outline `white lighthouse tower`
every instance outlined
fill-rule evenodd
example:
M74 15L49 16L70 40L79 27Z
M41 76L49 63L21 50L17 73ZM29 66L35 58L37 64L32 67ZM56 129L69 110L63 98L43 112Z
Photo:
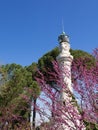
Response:
M69 38L65 33L64 31L58 38L59 44L59 49L60 53L59 54L56 58L58 62L62 75L62 78L66 87L66 88L62 88L62 91L60 91L60 100L63 104L64 106L66 103L67 102L71 102L72 100L73 90L72 86L71 73L71 67L73 59L73 57L70 53L70 47ZM64 127L61 129L66 130L70 130L74 129L79 130L85 130L85 126L84 126L83 122L80 121L79 118L73 118L75 119L69 120L69 118L70 115L72 118L72 115L66 111L63 110L63 113L65 112L66 113L64 114L68 116L63 116L65 115L63 114L60 116L65 120L67 120L67 124L69 125L64 124L63 123L61 127ZM81 115L79 114L77 106L75 106L73 110L77 112L77 116L79 117L80 116L81 118ZM76 123L77 121L77 129L76 127L74 123L74 122L75 121ZM79 127L80 125L81 127L81 128ZM67 92L66 89L67 88ZM68 117L67 119L66 117L67 117ZM72 120L73 120L74 120L73 122Z
M73 93L73 91L71 79L71 66L73 59L73 57L70 53L70 49L69 36L66 35L64 31L58 38L59 44L59 49L60 53L56 58L59 64L59 66L62 72L62 77L63 75L64 82L71 93ZM61 94L61 100L64 101L65 101L67 97L65 96L67 96L65 91L63 90Z

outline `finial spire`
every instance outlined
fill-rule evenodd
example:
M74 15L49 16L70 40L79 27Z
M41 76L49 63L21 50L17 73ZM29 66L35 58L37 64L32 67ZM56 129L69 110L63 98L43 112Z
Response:
M62 33L64 33L65 35L64 28L64 21L62 17Z

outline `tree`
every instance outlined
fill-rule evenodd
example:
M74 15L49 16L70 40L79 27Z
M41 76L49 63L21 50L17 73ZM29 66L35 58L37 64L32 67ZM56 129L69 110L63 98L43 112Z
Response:
M59 51L58 47L57 47L55 48L51 51L42 56L38 61L38 68L44 75L45 76L49 77L48 76L47 72L46 68L48 68L52 70L50 71L54 71L54 70L53 66L52 61L56 60L57 55L58 57ZM86 63L88 66L93 65L95 61L93 60L95 60L93 56L90 54L84 51L80 50L72 50L71 48L70 53L71 51L71 55L73 55L74 59L73 58L73 62L77 59L81 58L82 57L84 59L88 57L90 60Z
M53 65L54 71L50 71L52 70L48 68L45 70L48 76L48 77L43 73L39 72L40 77L37 77L37 81L38 81L40 85L42 90L45 94L45 99L40 98L40 99L47 107L49 111L48 110L48 113L43 110L40 109L39 112L41 116L43 115L50 120L51 123L47 125L45 129L47 130L51 128L52 130L55 129L60 128L58 127L62 124L64 124L68 126L70 130L73 129L82 129L84 126L83 122L87 124L84 125L87 125L87 129L97 129L98 121L98 116L97 118L98 112L97 98L98 86L98 58L97 60L98 54L98 50L97 48L94 52L95 59L93 56L88 57L87 55L85 58L83 58L81 57L73 61L72 70L72 79L74 91L73 96L71 93L71 102L69 101L65 101L65 104L60 104L62 103L58 101L59 94L62 89L59 89L58 85L59 86L62 88L65 88L66 92L66 93L70 94L67 89L63 82L62 78L61 77L61 73L57 64L58 63L53 63ZM76 127L72 128L74 126L69 126L68 121L67 123L68 119L69 118L75 126ZM54 114L54 118L52 118L51 119L51 115L49 112L50 110ZM51 84L48 83L53 82L55 87L51 87ZM80 124L79 124L76 122L75 121L76 119L80 120ZM55 103L53 108L52 105L53 105L51 101L52 101ZM74 106L78 107L78 111L76 110ZM64 117L69 117L67 119ZM91 124L88 126L89 122ZM63 117L62 118L62 114L63 112ZM91 62L91 58L93 59ZM77 99L78 97L78 101L76 101ZM65 110L66 112L65 114L64 112ZM57 89L53 89L56 88L57 86ZM70 116L70 117L68 116L69 114ZM92 121L92 125L91 123Z
M87 62L88 63L90 62L90 58L84 58L86 59L81 58L77 60L74 61L72 68L73 85L75 91L78 93L77 98L78 99L81 110L82 118L86 121L84 122L89 122L95 124L97 124L98 126L98 105L97 101L98 85L98 49L96 49L93 54L94 54L95 59L95 63L94 61L93 65L88 66Z
M53 129L58 129L61 124L65 124L69 127L70 127L68 123L67 118L65 121L65 117L69 118L70 121L74 124L76 129L80 129L84 127L83 121L88 125L90 121L94 122L91 124L90 122L91 127L94 126L94 123L97 124L97 116L96 116L97 110L97 105L95 102L94 98L96 98L96 103L97 101L97 91L98 81L96 77L98 76L98 69L97 64L98 50L94 51L94 55L93 56L87 53L80 50L71 50L72 55L73 55L75 60L73 61L72 70L72 78L74 90L77 95L75 95L71 94L71 101L72 102L68 101L62 103L59 100L59 96L62 91L62 87L66 89L66 93L70 94L66 88L66 84L65 86L61 77L61 71L60 71L57 63L52 61L56 60L56 56L59 54L58 48L55 48L54 50L46 54L40 59L39 58L38 64L34 63L33 63L29 66L23 67L19 65L15 64L1 66L0 71L0 123L1 121L0 127L1 125L3 130L4 128L5 127L9 127L6 129L11 129L12 126L15 130L16 125L21 129L22 129L24 125L24 129L28 128L29 130L28 126L30 126L29 122L31 109L31 105L33 108L33 128L35 128L36 112L39 113L39 114L41 118L40 123L47 119L47 123L43 123L44 126L46 130L55 128ZM81 98L82 93L83 94L85 95L84 91L81 93L80 89L83 88L84 90L84 84L90 86L94 85L94 87L90 87L89 89L85 89L89 90L90 100L87 102L86 98ZM41 107L40 103L39 106L37 102L38 96L40 101L44 104L44 108L41 108ZM96 117L96 118L92 119L91 115L86 114L90 108L90 110L91 114ZM78 105L74 96L77 96L78 95L79 100ZM80 120L80 124L78 126L78 123L74 121L76 120L74 119L78 119ZM76 106L79 110L78 112L73 106ZM89 107L86 106L86 103L89 103ZM68 117L68 112L69 114L71 113L70 117ZM90 79L91 77L91 80L83 80L86 79ZM40 92L41 90L41 95L39 98ZM9 125L6 126L6 123L10 124ZM37 79L38 83L34 80ZM92 84L91 81L95 81ZM92 92L91 89L95 89ZM44 97L43 99L42 95L43 93ZM62 116L62 112L63 114L65 116ZM41 86L41 88L38 87ZM66 113L63 112L66 111ZM36 72L39 71L38 73ZM86 109L87 111L84 110Z
M0 104L1 120L4 119L6 123L7 122L8 122L13 125L19 124L20 120L22 125L22 122L30 122L30 118L31 108L33 98L38 96L40 92L39 88L37 84L33 79L32 75L32 71L33 71L33 74L36 70L31 65L32 69L30 72L30 66L28 67L23 67L19 65L15 64L8 64L4 66L1 66L1 77L0 94ZM10 119L7 115L7 114L5 115L5 111L6 113L10 113ZM9 112L6 112L7 111Z
M56 60L57 55L58 57L59 51L58 47L55 48L51 51L42 56L38 61L38 68L43 72L46 70L44 69L48 67L49 69L52 65L52 63L51 65L52 61ZM71 49L70 51L72 56L73 54L74 59L73 60L83 57L81 58L87 58L87 57L91 59L89 65L90 63L93 64L94 62L94 57L90 54L84 51L80 50L75 50Z
M26 67L26 69L32 76L33 82L30 83L30 86L32 86L32 92L31 90L32 96L32 100L31 98L32 102L31 100L32 104L31 102L31 107L33 107L33 111L32 122L32 126L35 130L35 126L36 114L36 107L35 109L37 98L40 94L40 89L37 83L34 78L37 72L38 68L37 64L36 63L32 63L30 66ZM29 80L28 80L29 82L31 81ZM31 109L31 111L32 111L32 110Z

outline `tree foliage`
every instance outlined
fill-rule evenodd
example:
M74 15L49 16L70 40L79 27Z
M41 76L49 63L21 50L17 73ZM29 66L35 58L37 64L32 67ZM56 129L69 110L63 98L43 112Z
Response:
M0 105L1 119L7 120L5 121L11 123L19 122L21 118L24 121L29 121L30 117L31 109L31 104L34 99L40 94L40 90L38 85L36 81L33 80L32 75L33 73L33 76L36 71L37 66L36 64L32 64L32 65L27 67L23 67L19 65L15 64L9 64L1 66L1 72L0 70L1 78L0 83L1 81L0 90ZM7 115L5 118L5 113L7 110L10 114L10 119Z
M62 104L58 100L61 89L60 88L56 86L60 86L66 89L66 93L70 94L66 88L66 87L60 77L60 72L58 66L54 61L56 60L56 56L60 53L59 52L58 48L56 48L46 54L41 58L39 60L37 65L37 63L33 63L29 66L22 67L21 65L14 64L10 64L4 65L0 67L0 128L2 125L2 130L6 126L6 127L10 126L7 129L15 128L17 126L20 130L24 125L24 129L28 128L29 129L31 106L33 106L33 126L35 129L36 113L40 113L39 114L41 118L40 123L43 123L45 130L55 129L59 128L60 124L65 124L69 125L67 121L62 118L62 110L68 112L66 113L71 113L70 121L76 125L75 128L79 129L83 128L85 124L87 125L87 129L93 127L97 129L97 115L98 111L94 108L98 107L94 100L95 98L97 103L98 71L98 49L91 55L83 51L79 50L70 50L72 55L74 56L74 59L72 65L72 78L74 90L78 93L80 100L78 109L80 110L78 111L72 106L75 105L76 107L77 102L75 102L75 100L74 95L71 95L72 99L71 103L67 101L65 102L67 103ZM37 104L37 100L40 93L40 91L45 94L42 99L41 95L39 99L44 106L44 108L42 108ZM73 122L77 119L81 120L80 122L80 126L75 122ZM48 123L44 123L44 118L43 120L44 117L48 119ZM11 124L11 125L5 125L6 123ZM69 116L65 113L64 114L65 116ZM38 83L37 83L35 79L37 79ZM45 110L48 108L48 112ZM87 114L90 113L91 111L91 114ZM88 106L86 104L87 102ZM94 117L93 119L91 118Z
M55 48L51 51L42 56L38 61L38 66L40 70L44 73L45 73L45 68L53 68L52 63L51 65L52 61L56 60L57 55L58 57L59 51L58 47L57 47ZM86 63L89 65L93 65L93 64L95 61L94 57L90 54L84 51L80 50L75 50L71 49L70 52L71 52L71 56L72 54L74 58L73 61L75 61L75 60L80 58L87 59L91 59Z
M94 55L92 56L86 53L86 54L81 57L81 53L79 58L76 57L72 65L72 80L74 92L72 96L71 94L71 101L68 100L67 97L70 93L67 89L65 84L63 82L62 78L61 73L57 64L53 63L54 71L48 68L45 70L47 72L48 78L43 72L39 72L39 76L40 75L37 79L37 80L42 88L42 91L46 94L42 97L40 99L43 103L44 101L44 106L48 106L45 108L48 109L48 113L46 112L42 109L39 110L39 112L42 118L42 115L49 119L48 121L51 121L46 125L44 126L46 130L50 129L52 130L57 129L61 129L60 126L61 124L65 124L69 130L74 129L78 130L81 129L81 130L85 128L83 127L87 127L88 130L92 129L93 130L97 130L98 124L98 93L98 52L97 48L94 52ZM64 107L59 100L58 100L60 92L62 91L62 88L65 89L66 96L66 100L64 104ZM48 82L50 81L55 81L54 87ZM75 126L74 128L73 125L69 125L68 121L74 124ZM76 120L80 120L80 124L77 124ZM75 99L78 103L78 107L77 105L77 103L75 103ZM49 112L49 111L51 111L51 115ZM78 112L76 111L78 108ZM82 52L80 51L79 51L80 53ZM57 89L54 88L58 87L57 88ZM43 98L44 96L45 96L45 98ZM65 72L66 74L66 69ZM77 109L74 108L76 108L77 106ZM63 114L63 118L62 116Z

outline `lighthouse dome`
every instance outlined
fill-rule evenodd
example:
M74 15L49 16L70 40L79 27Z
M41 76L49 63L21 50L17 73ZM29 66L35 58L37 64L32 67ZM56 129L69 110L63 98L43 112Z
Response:
M66 32L63 32L59 37L58 35L58 39L59 43L66 42L70 43L69 42L69 36L64 33Z

